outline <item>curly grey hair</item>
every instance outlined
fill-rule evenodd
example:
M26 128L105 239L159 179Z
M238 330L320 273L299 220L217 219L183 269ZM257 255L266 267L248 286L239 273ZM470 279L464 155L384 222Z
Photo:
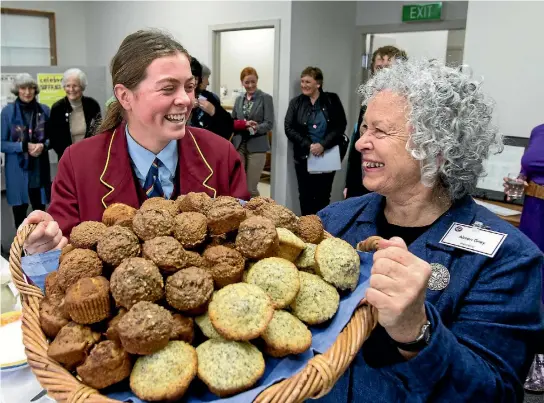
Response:
M411 129L410 137L405 147L414 159L420 161L421 171L421 181L425 186L433 187L437 184L447 190L452 200L457 200L474 191L479 178L485 175L483 161L488 158L493 147L500 153L503 148L503 137L492 123L493 102L483 94L480 81L473 79L466 69L448 67L436 60L421 60L398 61L389 68L380 70L366 83L359 88L359 94L363 96L363 105L367 105L372 98L380 91L389 90L404 97L408 104L406 116Z
M19 88L26 88L30 87L35 89L36 96L40 91L39 85L38 87L36 80L29 74L27 73L19 73L15 78L11 85L11 93L17 96L19 95Z
M87 77L85 73L81 70L77 68L70 68L64 72L63 77L61 82L63 89L66 85L66 82L69 78L74 76L78 78L82 90L83 92L86 88L88 84Z

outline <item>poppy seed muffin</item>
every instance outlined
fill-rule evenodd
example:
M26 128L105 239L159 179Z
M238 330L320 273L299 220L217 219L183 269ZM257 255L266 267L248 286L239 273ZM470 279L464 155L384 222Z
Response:
M70 322L62 328L49 346L47 353L49 357L63 365L70 370L73 369L78 365L84 362L90 349L100 340L100 333L92 331L90 327L78 324L74 322Z
M68 324L69 320L63 315L58 306L53 303L46 297L41 300L40 304L39 317L40 325L43 331L46 336L52 339L56 337L56 336L63 327Z
M289 230L294 233L297 229L297 222L298 218L292 211L285 207L281 205L273 203L267 203L262 205L256 210L258 214L262 216L271 220L277 228L285 228Z
M338 309L340 298L338 291L332 286L316 275L304 272L299 272L300 284L300 289L295 299L291 305L291 311L297 318L309 325L316 325L325 322L334 316Z
M70 242L73 246L77 248L88 249L94 249L99 241L102 237L104 233L107 228L104 224L100 222L90 221L85 221L72 228L70 235Z
M273 257L261 260L255 263L248 272L246 282L257 286L267 293L271 299L275 309L282 309L288 306L292 303L299 291L300 287L299 272L294 264L282 258Z
M166 281L166 299L169 305L178 310L183 311L188 311L196 309L206 304L210 298L214 289L212 276L204 269L195 267L191 267L186 269L179 271L173 275L168 277Z
M203 335L209 339L217 338L222 339L224 338L216 331L211 322L208 312L207 312L199 316L195 317L195 321L201 331Z
M309 243L305 244L305 248L296 260L295 264L299 270L305 271L310 273L315 274L316 263L315 258L315 252L317 245Z
M135 208L122 203L114 203L107 207L104 212L102 216L102 222L107 226L111 226L118 225L130 228L132 228L132 220L135 215L137 211Z
M279 249L277 253L277 256L292 262L294 262L305 248L305 243L292 232L284 228L277 228L277 230L279 241Z
M264 374L265 366L265 362L261 352L249 342L244 342L230 341L218 339L211 339L198 346L196 350L198 357L198 377L207 385L211 392L221 397L225 397L231 395L250 389Z
M279 240L277 230L272 221L263 217L255 216L245 220L240 224L235 242L237 250L241 252L244 257L251 259L260 259L276 255L279 245Z
M189 249L194 248L200 245L205 241L207 233L207 219L204 214L196 212L185 212L177 215L174 220L173 235L182 246Z
M203 254L204 262L213 278L216 288L221 288L229 284L240 282L245 265L245 258L237 251L221 245L209 247Z
M197 354L195 349L188 344L182 341L170 341L165 348L150 355L138 358L130 376L130 387L136 396L146 401L177 401L182 398L197 373Z
M74 322L82 324L91 324L99 322L109 317L111 312L111 308L109 289L109 281L103 277L99 276L90 278L82 278L75 284L69 287L66 293L65 302L65 308Z
M166 309L150 302L143 301L136 304L122 317L117 325L117 330L121 343L126 351L132 354L146 355L151 354L164 348L168 343L172 331L173 323L173 319L171 313Z
M190 344L193 342L194 336L194 319L189 317L184 316L180 314L173 314L173 324L172 331L170 336L170 340L180 340Z
M102 275L103 266L102 262L96 252L88 249L77 249L70 252L59 266L57 277L57 282L60 288L65 291L72 285L82 278L89 277L94 277Z
M144 201L140 207L140 211L144 211L150 209L162 209L168 211L171 215L175 217L179 213L178 204L173 200L168 200L162 197L153 197Z
M130 376L132 369L132 362L129 354L119 345L109 340L101 342L94 346L83 364L77 367L77 372L85 384L96 389L102 389L117 383Z
M319 244L323 239L324 234L324 230L321 219L316 215L307 215L299 218L297 225L297 229L296 234L306 243Z
M309 349L312 342L312 335L309 329L298 318L285 311L279 310L274 312L274 315L266 330L261 337L262 337L266 344L265 352L274 357L283 357L290 354L299 354Z
M259 337L265 330L272 317L274 309L271 299L262 289L255 285L242 283L228 285L215 293L208 307L208 311L211 322L219 334L226 339L242 341L249 340Z
M97 249L98 256L106 263L112 266L118 266L124 259L139 256L141 251L138 238L131 229L118 225L114 225L106 230L102 239L98 242Z
M167 236L172 233L174 221L174 216L167 210L151 207L145 210L139 210L133 218L133 228L134 232L141 240L146 241L159 236Z
M360 273L360 258L356 251L350 244L343 240L338 238L330 238L324 240L317 246L315 254L316 266L316 273L322 277L326 281L341 290L349 290L353 291L357 286Z
M209 195L203 192L191 192L186 195L182 197L178 198L178 207L181 212L198 212L206 215L212 204L212 200Z
M239 203L232 205L227 203L224 206L216 207L213 203L207 215L207 223L210 235L222 235L237 230L240 225L240 223L246 219L246 212Z
M143 258L136 257L124 260L114 271L110 279L110 288L114 299L117 305L129 309L138 302L143 301L154 302L160 300L164 294L164 283L163 278L157 266L152 262Z
M184 251L182 246L177 240L170 236L160 236L144 242L142 249L142 253L143 257L153 261L160 269L170 273L175 272L182 268L184 265L182 258Z

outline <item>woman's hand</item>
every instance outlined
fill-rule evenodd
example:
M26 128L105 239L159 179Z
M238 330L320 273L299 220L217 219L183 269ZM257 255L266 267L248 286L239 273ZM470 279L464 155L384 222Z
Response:
M250 121L246 121L246 127L252 127L254 129L257 127L258 123L252 120L248 120Z
M317 143L313 143L315 144L311 144L310 148L310 152L315 156L321 156L324 152L324 148L321 144Z
M201 99L202 100L198 100L199 105L200 109L201 109L209 115L212 116L214 116L215 112L215 106L207 100Z
M61 249L68 244L67 238L63 236L62 232L59 227L58 223L54 221L51 215L43 211L35 210L24 220L20 228L25 225L30 224L37 224L36 228L31 233L26 240L23 247L27 254L31 255L38 253L43 253L53 249Z
M28 150L30 155L34 157L36 157L40 156L44 149L44 144L42 143L29 143L28 146Z
M394 236L389 240L382 240L379 244L380 249L373 256L374 263L371 272L370 285L366 293L366 300L378 310L378 321L385 329L393 340L404 343L415 341L427 319L424 305L428 281L431 275L431 268L429 264L411 253L402 239Z

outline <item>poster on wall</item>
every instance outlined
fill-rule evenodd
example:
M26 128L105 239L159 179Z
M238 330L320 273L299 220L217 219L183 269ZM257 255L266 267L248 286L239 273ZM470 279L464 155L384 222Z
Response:
M12 84L16 76L20 73L1 73L1 93L0 110L9 103L15 101L16 97L15 95L11 93L11 88Z
M58 100L65 97L66 95L61 83L63 74L53 74L39 73L37 76L37 81L40 88L39 102L46 105L50 107Z

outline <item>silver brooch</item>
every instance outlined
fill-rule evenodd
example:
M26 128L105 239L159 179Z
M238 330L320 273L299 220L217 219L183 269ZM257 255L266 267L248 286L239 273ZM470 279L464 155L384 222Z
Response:
M437 263L431 263L432 272L428 282L428 288L433 291L439 291L445 289L449 283L450 279L450 275L448 269L444 265Z

